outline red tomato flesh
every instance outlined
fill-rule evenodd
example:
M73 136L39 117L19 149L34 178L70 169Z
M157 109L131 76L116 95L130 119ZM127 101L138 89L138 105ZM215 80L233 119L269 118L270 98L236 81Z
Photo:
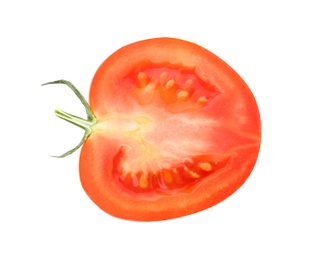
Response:
M140 221L151 221L169 219L184 216L203 210L220 202L232 194L243 184L250 174L256 162L260 146L261 130L259 111L253 95L247 85L235 71L222 60L207 50L193 43L171 38L158 38L137 42L123 47L110 56L99 68L94 77L90 92L90 107L98 121L82 149L80 159L80 176L83 187L93 202L106 212L119 218Z

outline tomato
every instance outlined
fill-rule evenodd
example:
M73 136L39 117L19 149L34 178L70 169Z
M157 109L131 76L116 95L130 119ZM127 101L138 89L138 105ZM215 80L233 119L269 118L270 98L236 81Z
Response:
M106 212L118 218L140 221L156 221L180 217L204 210L224 200L236 191L248 178L256 162L260 146L261 132L260 116L256 101L248 86L234 70L216 55L193 43L174 38L156 38L133 43L118 50L105 60L96 72L91 85L89 106L70 82L60 81L51 83L65 83L74 90L85 106L88 116L87 120L73 116L62 111L58 111L58 116L85 129L86 133L80 144L83 145L80 156L80 177L83 188L93 202ZM65 156L76 150L79 146L63 155Z

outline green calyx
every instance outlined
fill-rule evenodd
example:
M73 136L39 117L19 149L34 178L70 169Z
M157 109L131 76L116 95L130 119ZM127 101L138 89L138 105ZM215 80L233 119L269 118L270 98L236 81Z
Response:
M62 158L67 156L71 154L81 147L86 140L90 135L92 132L93 127L97 122L97 120L95 116L92 112L89 105L86 100L78 90L71 82L64 80L58 80L56 81L50 82L43 84L42 85L42 86L52 84L64 84L68 86L75 94L79 99L85 108L87 116L87 119L82 118L57 109L55 111L56 116L81 128L85 130L84 136L78 145L72 149L63 154L59 156L54 156L52 157Z

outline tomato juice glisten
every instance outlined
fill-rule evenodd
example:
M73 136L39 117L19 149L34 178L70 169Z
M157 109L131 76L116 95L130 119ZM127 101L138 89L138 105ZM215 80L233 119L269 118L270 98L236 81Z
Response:
M65 84L72 89L85 107L87 115L87 120L59 110L54 111L57 116L84 129L85 133L79 145L59 157L65 157L83 145L80 156L80 177L83 188L92 201L107 213L119 218L140 221L152 221L169 219L188 215L208 208L220 202L232 194L246 181L256 162L260 146L261 132L260 116L254 96L242 78L226 63L209 51L193 43L173 38L156 38L133 43L118 50L105 60L98 69L91 84L89 104L75 87L70 82L63 80L46 83L47 84Z

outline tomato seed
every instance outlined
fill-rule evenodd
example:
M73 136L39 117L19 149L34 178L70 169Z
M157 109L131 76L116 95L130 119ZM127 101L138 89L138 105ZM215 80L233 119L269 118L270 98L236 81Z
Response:
M197 103L202 105L207 103L208 101L206 97L200 97L197 101Z
M139 186L142 188L147 188L148 186L148 175L146 174L142 174L139 180Z
M212 166L209 162L205 162L203 163L199 163L199 167L204 171L208 171L207 172L212 170Z
M179 101L183 101L189 96L189 92L185 90L180 90L182 91L178 92L177 96L178 100Z
M140 87L144 88L147 84L148 83L148 79L146 74L144 72L140 72L137 77L138 82L139 86Z
M191 170L188 171L188 172L191 177L197 179L201 177L199 174Z
M165 85L165 90L167 90L174 86L175 85L175 81L172 79L171 79L168 81L167 82Z

